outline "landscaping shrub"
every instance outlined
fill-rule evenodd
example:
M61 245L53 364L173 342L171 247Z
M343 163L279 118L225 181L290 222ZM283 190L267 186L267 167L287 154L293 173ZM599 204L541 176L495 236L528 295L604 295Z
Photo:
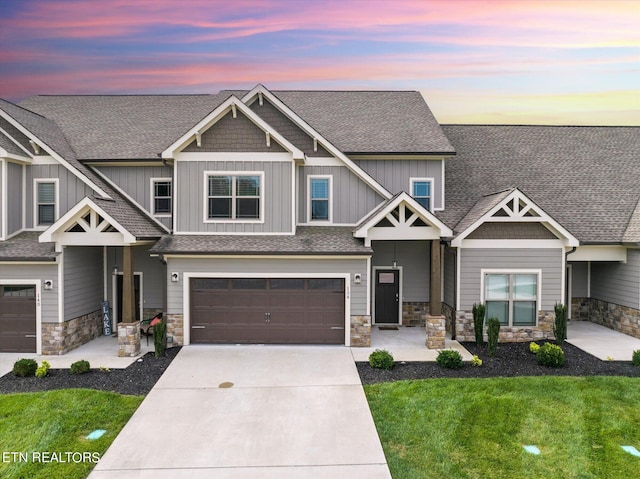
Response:
M488 318L488 327L487 331L488 337L488 354L494 357L497 350L499 337L500 328L500 324L499 319L495 317Z
M84 360L80 360L71 364L70 370L71 374L81 374L88 373L90 370L90 364L88 361Z
M157 358L165 355L166 346L167 338L167 327L166 323L162 319L158 323L153 326L154 343L155 353L155 357Z
M478 367L482 365L483 363L483 361L476 355L475 354L472 358L471 362L472 366Z
M640 350L637 350L633 352L632 357L632 363L636 366L640 367Z
M484 345L483 335L483 331L484 321L486 309L485 305L481 303L477 304L473 303L472 311L474 326L474 331L476 344L480 346Z
M47 362L49 361L42 361L41 366L39 366L36 370L35 375L36 377L41 378L47 375L50 368L50 363Z
M557 303L554 305L555 319L554 328L554 332L556 339L556 344L562 345L567 336L567 309L566 305Z
M13 370L14 375L24 377L34 376L38 367L37 362L32 359L20 359L14 363Z
M531 342L529 346L529 349L531 353L537 354L540 349L540 345L534 342Z
M389 352L385 350L381 350L377 349L369 355L369 363L371 367L379 369L385 369L387 370L392 368L394 364L394 360L393 356Z
M539 364L544 366L551 367L559 367L563 366L565 362L565 358L564 353L561 347L557 345L546 342L543 346L541 346L537 354L537 359Z
M454 369L458 369L462 367L462 357L460 353L456 350L448 349L448 350L440 350L437 356L436 361L440 366L447 368Z

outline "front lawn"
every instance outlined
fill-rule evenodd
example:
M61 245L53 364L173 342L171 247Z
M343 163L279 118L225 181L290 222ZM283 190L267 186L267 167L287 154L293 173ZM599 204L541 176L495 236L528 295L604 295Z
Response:
M394 479L435 478L582 478L636 478L640 467L640 459L622 450L620 446L631 445L640 451L640 379L620 377L519 377L514 378L462 379L436 379L374 384L364 387L392 475ZM523 445L536 445L540 451L539 455L530 454L523 449Z
M82 478L86 477L143 400L143 396L126 396L109 392L81 389L69 389L37 393L4 394L0 396L0 478L56 479ZM98 440L89 440L85 437L98 428L107 431Z

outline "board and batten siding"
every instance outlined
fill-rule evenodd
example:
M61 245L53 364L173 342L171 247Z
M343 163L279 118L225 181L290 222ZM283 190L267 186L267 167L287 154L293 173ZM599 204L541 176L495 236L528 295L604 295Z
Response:
M23 181L24 167L20 165L11 162L7 162L7 228L6 235L9 236L23 228L23 204L22 200L23 194Z
M0 263L0 277L4 282L13 280L40 280L42 287L45 280L52 280L54 287L50 290L45 290L44 287L41 288L41 314L42 322L51 323L58 323L58 295L60 291L58 281L58 264L53 262L40 264L25 264L24 263Z
M61 165L51 164L42 164L38 165L31 165L26 171L26 190L25 194L26 204L26 227L30 228L34 227L34 179L53 179L58 178L59 217L63 216L67 211L78 203L83 198L94 194L93 190L65 167Z
M173 168L169 166L101 166L96 168L101 173L112 181L151 215L152 209L151 201L152 191L151 178L173 178ZM171 227L171 218L159 217L158 221L162 222L166 227Z
M66 246L64 250L64 307L64 320L68 321L101 309L103 297L103 247L82 247Z
M640 309L640 250L636 249L627 249L627 263L609 262L591 262L591 298L596 299L623 306Z
M320 259L291 258L284 256L277 258L185 258L171 257L167 258L167 314L182 314L186 306L183 302L184 272L193 273L240 274L245 273L253 276L260 275L267 278L274 274L285 274L289 277L296 277L302 275L309 277L314 274L343 274L348 273L352 276L349 286L351 291L350 306L350 315L367 315L367 288L368 282L367 257L340 259L336 258ZM353 284L353 275L357 273L361 274L362 279L360 284ZM169 275L175 272L179 273L179 282L172 282Z
M347 168L339 166L305 166L299 167L298 174L299 185L298 192L298 223L308 223L307 210L308 204L307 179L308 175L328 175L332 177L332 203L333 223L355 225L366 215L384 200L379 194Z
M547 311L553 311L554 304L561 301L563 285L563 250L559 248L539 249L488 249L462 248L457 251L460 256L460 309L466 311L471 311L473 304L481 302L481 269L501 269L514 271L521 270L542 270L541 283L541 309Z
M173 186L176 202L174 206L177 224L176 233L293 233L292 218L293 170L291 161L176 161L177 185ZM229 220L225 222L205 223L205 182L204 171L219 172L264 172L263 195L264 223L246 223Z
M442 184L444 160L356 160L355 163L368 173L388 190L393 194L403 191L411 195L410 178L434 178L432 196L434 209L440 209L444 208L443 201L443 191L444 185Z
M372 241L372 247L374 251L372 258L372 267L382 266L391 267L394 258L397 262L398 266L402 268L402 301L407 302L429 302L430 266L430 241L412 241Z

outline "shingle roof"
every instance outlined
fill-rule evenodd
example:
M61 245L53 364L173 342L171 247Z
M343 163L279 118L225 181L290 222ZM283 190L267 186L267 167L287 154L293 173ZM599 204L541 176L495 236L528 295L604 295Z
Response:
M0 241L0 261L53 261L61 253L55 252L55 243L42 243L38 242L38 237L41 232L31 231L23 232L5 241Z
M266 235L250 236L228 235L164 235L149 252L155 254L235 254L240 255L263 254L283 254L344 255L372 255L372 249L364 245L362 240L352 237L352 227L331 227L298 227L295 235Z
M469 211L458 223L455 228L456 232L462 232L469 227L495 206L503 200L514 191L514 188L510 188L503 191L482 196L472 207Z
M457 225L482 196L511 187L517 187L583 243L598 242L621 242L640 198L640 127L501 126L497 125L444 125L443 130L457 151L457 157L446 162L446 209L437 215L449 224Z
M33 96L21 102L21 106L55 121L65 133L80 159L143 159L158 158L159 154L231 95L242 96L246 91L225 90L213 95L143 95L117 96ZM273 91L277 97L338 148L345 152L381 153L388 152L419 153L452 153L453 149L420 93L413 91Z
M8 137L1 132L0 133L0 148L4 149L7 153L12 154L23 156L27 156L25 152L20 148Z

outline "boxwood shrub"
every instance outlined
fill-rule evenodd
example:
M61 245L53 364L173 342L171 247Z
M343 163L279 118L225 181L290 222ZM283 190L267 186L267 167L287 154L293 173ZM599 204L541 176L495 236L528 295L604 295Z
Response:
M440 366L447 368L454 369L458 369L463 366L462 357L460 353L456 350L448 349L448 350L440 350L437 356L436 361Z
M379 369L383 369L388 370L392 368L394 364L394 359L391 353L385 350L381 350L377 349L369 355L369 363L371 367Z
M71 374L81 374L88 373L90 370L90 364L88 361L84 360L80 360L71 364L70 370Z
M38 367L37 362L32 359L20 359L14 363L13 370L14 375L24 377L34 376Z
M564 352L560 346L546 342L544 345L542 345L537 353L537 359L539 364L544 366L551 367L560 367L564 365L565 361L565 357Z

